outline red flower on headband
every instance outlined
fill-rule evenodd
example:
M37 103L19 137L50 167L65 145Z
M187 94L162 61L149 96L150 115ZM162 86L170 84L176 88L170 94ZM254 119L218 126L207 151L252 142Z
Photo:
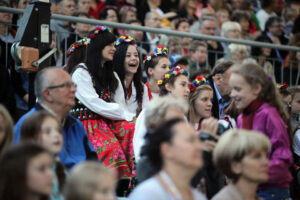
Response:
M188 86L191 92L195 91L196 87L195 88L194 84L190 83L189 84Z
M96 36L94 34L90 34L90 38L92 39Z

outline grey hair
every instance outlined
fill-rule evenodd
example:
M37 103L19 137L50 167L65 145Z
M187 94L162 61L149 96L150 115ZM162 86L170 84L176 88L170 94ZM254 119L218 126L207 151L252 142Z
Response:
M150 19L152 15L155 11L151 11L147 12L145 16L145 20L149 20Z
M217 21L215 17L209 16L205 16L201 18L198 20L198 22L200 27L203 25L204 21L208 21L206 20L210 21L214 21L216 24L216 20Z
M51 83L51 82L46 75L47 71L55 69L61 69L60 67L50 66L52 67L47 67L38 72L35 78L34 83L34 91L36 98L37 96L38 101L43 101L44 99L43 94L43 90L48 87Z
M188 111L188 106L187 102L182 99L178 98L174 98L169 96L166 96L162 97L158 97L154 99L149 103L147 107L147 111L145 117L145 124L147 129L156 127L159 124L164 121L165 121L165 117L167 109L174 108L178 110L180 110L186 115Z

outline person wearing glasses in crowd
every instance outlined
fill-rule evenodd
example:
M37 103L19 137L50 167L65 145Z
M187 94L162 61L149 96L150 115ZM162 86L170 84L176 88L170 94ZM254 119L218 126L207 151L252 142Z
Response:
M64 141L62 149L59 155L60 160L64 166L68 169L72 168L76 164L87 159L88 157L92 157L96 158L93 148L89 142L84 128L81 123L68 113L75 104L75 99L76 85L72 81L70 75L59 67L50 67L42 70L37 73L34 84L35 90L35 94L37 98L37 103L31 110L21 117L14 127L14 142L15 144L20 142L21 134L21 128L24 121L26 119L32 114L40 110L45 110L56 116L63 129L63 139Z

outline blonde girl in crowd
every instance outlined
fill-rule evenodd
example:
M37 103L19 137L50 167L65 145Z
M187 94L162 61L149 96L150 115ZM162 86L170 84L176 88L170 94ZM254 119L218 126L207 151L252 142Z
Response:
M209 84L208 80L201 76L197 76L189 85L191 92L190 91L189 102L189 106L188 119L189 121L195 129L195 130L200 131L201 127L201 122L203 119L211 117L211 113L213 96L213 91L210 85Z
M117 181L116 177L112 170L106 167L98 162L92 161L86 161L79 164L73 168L67 181L64 192L65 196L65 200L116 200L115 190Z

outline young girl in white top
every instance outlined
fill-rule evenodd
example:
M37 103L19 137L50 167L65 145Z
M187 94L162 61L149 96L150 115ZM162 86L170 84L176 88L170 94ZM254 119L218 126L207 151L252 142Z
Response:
M119 37L115 43L115 47L116 49L113 60L113 66L115 71L118 75L122 84L124 92L124 97L126 100L126 104L129 111L136 114L138 116L142 109L146 106L149 101L148 90L146 86L142 82L142 70L141 66L139 53L136 44L135 40L131 36L125 35L120 37Z
M148 81L145 85L147 86L148 90L148 94L150 101L153 97L154 98L159 96L159 88L157 84L157 83L161 78L164 74L171 70L171 65L170 61L168 57L168 49L162 46L158 46L158 47L154 49L150 56L146 56L144 62L144 68L146 73L148 77Z

